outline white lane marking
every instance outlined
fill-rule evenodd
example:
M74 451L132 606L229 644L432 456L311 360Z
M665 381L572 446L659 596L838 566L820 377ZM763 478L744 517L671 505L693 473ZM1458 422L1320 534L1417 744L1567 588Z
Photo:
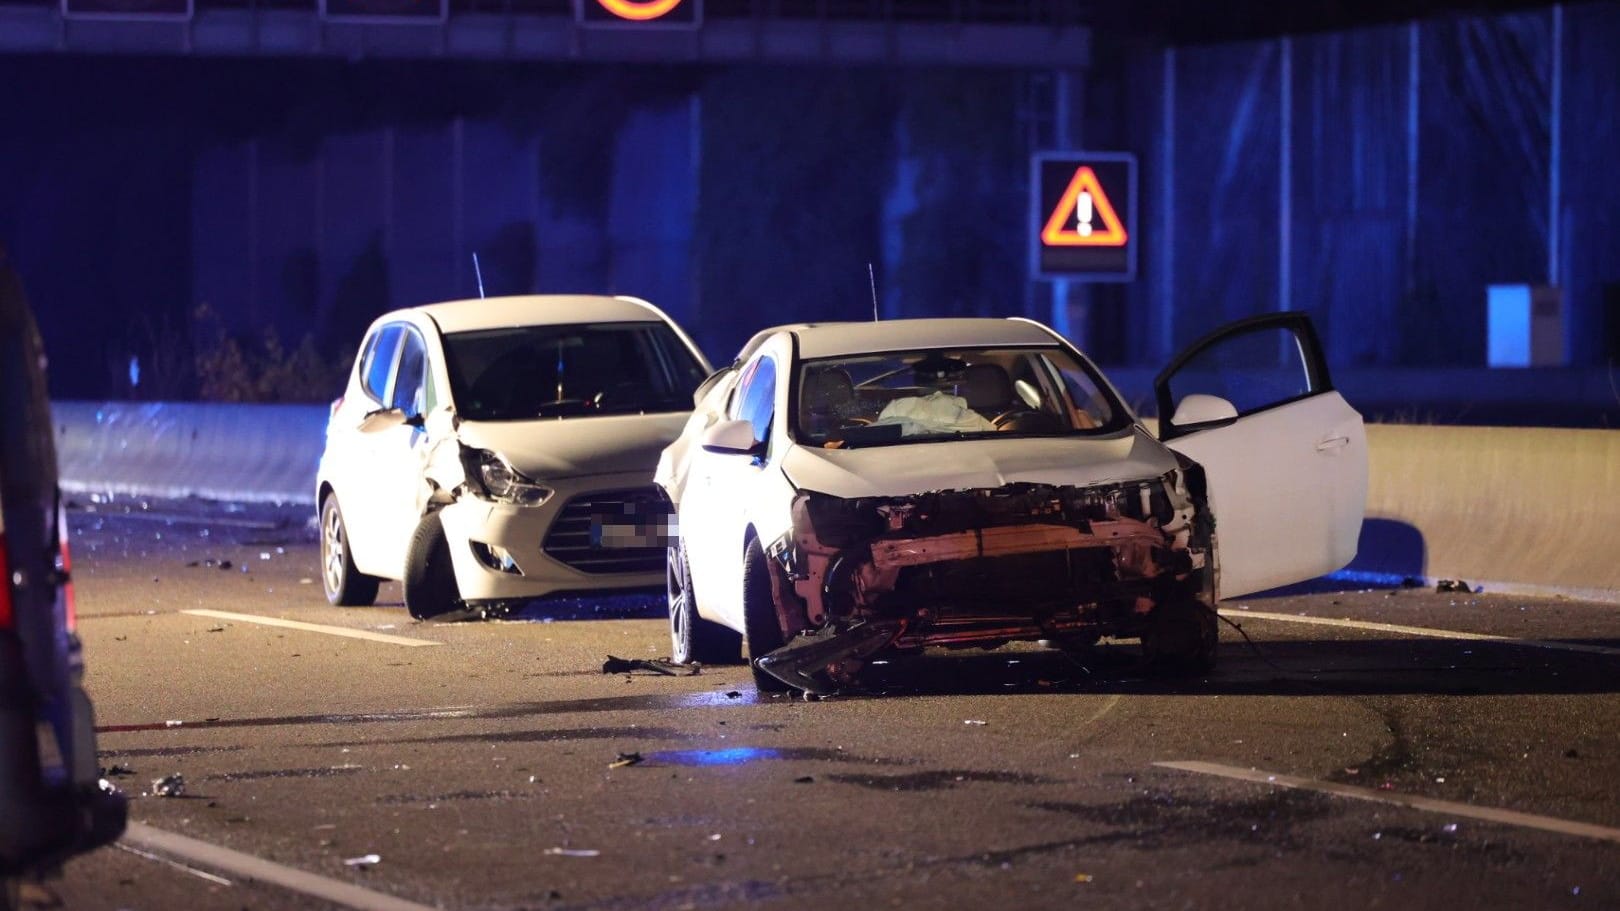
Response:
M429 907L355 885L285 866L257 857L136 822L130 822L120 842L182 859L250 879L281 887L343 906L368 911L434 911Z
M1620 829L1491 807L1484 807L1386 791L1381 791L1257 770L1198 761L1172 761L1152 763L1160 767L1294 789L1313 791L1349 798L1472 819L1620 843Z
M180 612L186 614L305 631L411 647L437 646L443 643L429 640L416 639L342 627L307 623L279 618L206 609L187 609Z
M220 885L229 887L234 885L231 880L215 875L144 850L139 849L118 842L115 847L139 857L166 865L186 873Z
M1453 640L1497 642L1526 647L1604 655L1620 655L1620 648L1545 640L1536 640L1488 634L1343 619L1326 618L1246 610L1222 610L1220 615L1232 618L1252 618L1275 621L1356 629Z

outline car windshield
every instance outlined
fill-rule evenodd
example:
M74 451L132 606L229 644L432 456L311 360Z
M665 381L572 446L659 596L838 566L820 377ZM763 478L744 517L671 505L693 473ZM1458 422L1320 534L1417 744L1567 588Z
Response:
M1009 434L1044 436L1110 432L1124 425L1126 413L1089 364L1081 363L1065 350L1055 347L934 350L855 355L806 361L801 365L797 386L795 438L801 443L833 449Z
M524 326L446 334L444 344L452 396L459 415L473 421L501 421L551 417L686 411L691 407L691 393L706 376L703 367L669 327L659 322Z

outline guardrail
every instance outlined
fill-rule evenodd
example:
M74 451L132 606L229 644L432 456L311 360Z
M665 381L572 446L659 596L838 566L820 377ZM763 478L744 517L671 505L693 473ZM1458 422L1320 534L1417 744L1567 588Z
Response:
M1368 426L1370 477L1367 518L1354 571L1425 579L1459 578L1494 591L1555 592L1620 602L1620 548L1610 536L1620 525L1620 430L1472 427L1376 424ZM58 402L53 404L64 489L72 492L311 504L328 411L325 406Z

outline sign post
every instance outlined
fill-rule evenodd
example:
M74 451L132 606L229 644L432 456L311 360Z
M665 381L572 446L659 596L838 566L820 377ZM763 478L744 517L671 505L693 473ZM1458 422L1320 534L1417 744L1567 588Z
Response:
M1073 279L1085 281L1128 281L1134 279L1136 266L1136 160L1130 153L1039 153L1032 160L1030 233L1031 271L1034 277L1045 279Z

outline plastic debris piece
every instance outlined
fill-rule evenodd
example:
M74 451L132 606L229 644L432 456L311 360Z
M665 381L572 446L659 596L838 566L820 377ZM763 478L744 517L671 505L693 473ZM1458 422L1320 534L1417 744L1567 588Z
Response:
M217 565L220 570L230 570L233 566L232 560L227 559L221 559Z
M965 719L963 723L966 725L980 726L984 726L988 724L988 722L984 720L972 719Z
M697 674L701 670L697 664L685 668L666 658L650 659L627 659L608 655L602 666L602 674L632 673L636 671L646 671L665 676L677 676L683 672L688 676Z
M1442 831L1449 834L1457 832L1459 827L1457 823L1448 823L1442 826Z
M578 849L559 847L551 847L543 851L544 855L571 857L595 857L600 856L601 852L595 849Z
M185 781L183 775L177 773L152 780L151 791L154 796L166 798L181 797L185 792Z
M1471 593L1472 589L1466 581L1449 579L1442 579L1437 582L1436 589L1436 593Z
M358 867L364 867L379 864L381 860L380 855L372 853L365 855L349 858L344 861L345 866Z
M742 694L740 691L733 690L725 693L725 697L729 699L735 699L740 698Z
M1074 878L1074 882L1079 883L1089 883L1094 881L1094 877L1092 874L1084 873L1077 873Z
M622 752L618 754L618 758L608 765L609 769L624 768L640 764L644 761L644 757L638 752Z

